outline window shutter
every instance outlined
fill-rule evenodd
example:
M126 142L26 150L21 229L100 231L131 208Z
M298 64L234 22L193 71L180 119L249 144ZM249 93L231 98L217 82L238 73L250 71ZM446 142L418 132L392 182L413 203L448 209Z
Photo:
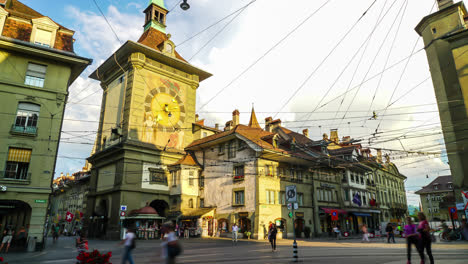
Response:
M40 29L36 29L35 43L38 43L44 45L50 46L52 37L52 33L53 32Z
M46 70L47 66L31 63L28 64L27 76L29 76L41 78L45 78Z

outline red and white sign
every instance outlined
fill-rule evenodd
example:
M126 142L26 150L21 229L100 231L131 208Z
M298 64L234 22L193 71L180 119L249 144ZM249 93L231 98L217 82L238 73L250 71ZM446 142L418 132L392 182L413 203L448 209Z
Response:
M121 217L125 217L126 216L126 212L125 211L121 211L120 214Z
M72 222L73 218L74 218L74 214L71 213L67 211L66 216L66 221L68 222Z
M349 233L348 232L344 232L343 235L344 237L348 237L349 235Z

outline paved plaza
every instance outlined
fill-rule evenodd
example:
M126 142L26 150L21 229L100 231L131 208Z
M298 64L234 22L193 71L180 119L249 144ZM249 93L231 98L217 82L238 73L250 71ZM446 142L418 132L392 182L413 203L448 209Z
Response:
M292 258L292 240L278 240L278 252L272 252L269 243L262 241L242 240L238 242L237 246L233 246L231 241L227 239L195 239L181 240L184 250L182 255L177 258L177 263L221 263L225 264L234 263L290 263ZM388 244L380 240L375 240L370 243L360 243L360 239L349 239L341 241L325 240L318 240L298 241L300 262L305 263L390 263L406 263L406 246L403 239L397 239L397 244ZM49 239L46 249L41 252L0 254L9 264L22 263L28 264L45 263L63 264L68 263L76 263L76 258L77 253L74 247L74 237L60 237L59 242L53 245ZM468 242L456 242L454 243L435 243L432 249L437 263L448 264L452 263L456 264L467 263L468 255ZM134 252L135 263L163 263L160 256L160 241L137 241L137 248ZM121 263L122 247L115 241L89 240L90 249L96 248L102 252L112 251L113 256L110 262L115 263ZM413 263L419 263L419 258L414 251Z

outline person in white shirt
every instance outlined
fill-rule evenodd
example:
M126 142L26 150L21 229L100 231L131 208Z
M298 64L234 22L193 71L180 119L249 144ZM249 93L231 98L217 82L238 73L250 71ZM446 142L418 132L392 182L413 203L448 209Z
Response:
M334 226L333 231L335 234L336 239L339 240L341 237L341 232L338 226Z
M120 245L124 243L125 249L122 260L122 264L126 264L127 263L127 259L130 264L134 264L133 258L132 257L131 252L135 247L135 241L136 237L134 229L129 228L125 236L125 239L120 242Z
M237 244L238 232L239 228L235 222L232 227L232 237L233 243Z

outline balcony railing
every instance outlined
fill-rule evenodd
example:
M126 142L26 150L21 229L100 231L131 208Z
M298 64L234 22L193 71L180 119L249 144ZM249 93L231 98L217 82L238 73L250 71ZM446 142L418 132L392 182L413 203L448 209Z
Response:
M8 171L0 171L0 181L6 181L18 183L29 184L31 179L31 172L19 174L14 172Z
M11 129L11 133L27 135L34 136L38 135L37 134L38 127L32 127L12 125Z

